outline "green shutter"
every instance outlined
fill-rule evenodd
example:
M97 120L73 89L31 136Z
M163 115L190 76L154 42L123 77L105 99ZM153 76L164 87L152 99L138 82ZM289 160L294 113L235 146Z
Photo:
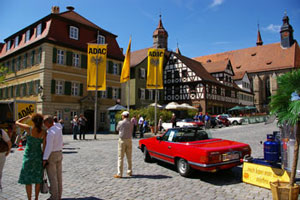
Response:
M20 86L22 85L17 85L16 88L16 97L19 97L20 95Z
M7 86L5 89L5 98L9 98L8 97L9 88Z
M111 98L110 99L112 98L112 88L111 87L107 87L107 98Z
M87 66L87 56L83 54L81 56L81 68L85 68L86 70Z
M55 80L51 80L51 94L55 94L56 81Z
M72 52L68 51L67 52L67 56L66 65L71 66L72 66L72 54L73 56Z
M13 59L12 62L12 72L15 72L15 59Z
M26 52L23 59L23 64L24 68L27 68L27 62L28 54Z
M29 82L29 95L33 95L33 91L34 81L30 81L32 82Z
M108 73L113 73L113 63L114 62L110 61L107 63L109 64L108 67Z
M80 87L80 96L83 96L83 84L81 82Z
M14 96L14 92L13 94L14 89L13 91L13 86L11 86L10 89L10 97L13 98Z
M53 63L56 63L57 55L57 49L55 48L53 48Z
M17 62L17 71L21 70L21 56L19 56Z
M35 59L34 61L35 55L35 50L33 50L31 56L31 65L32 67L35 63Z
M71 95L71 82L67 81L65 83L65 95Z
M119 66L119 75L121 75L122 69L122 63L120 63Z
M27 96L27 84L25 82L23 85L23 96Z
M118 91L118 98L121 99L121 88L119 88Z

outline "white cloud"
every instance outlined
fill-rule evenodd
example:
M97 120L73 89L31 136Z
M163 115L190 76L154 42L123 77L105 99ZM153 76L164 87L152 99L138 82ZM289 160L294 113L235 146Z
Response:
M263 29L263 30L268 31L275 33L278 33L280 30L281 26L279 25L270 24L270 25L264 28Z
M216 7L224 3L225 0L213 0L213 2L211 3L209 7L214 8L212 7Z

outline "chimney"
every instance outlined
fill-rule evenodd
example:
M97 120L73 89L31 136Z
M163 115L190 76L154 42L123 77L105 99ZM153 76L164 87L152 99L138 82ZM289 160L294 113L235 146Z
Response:
M75 8L72 6L67 6L66 9L70 11L73 11Z
M51 11L52 14L59 14L60 11L59 6L52 6Z

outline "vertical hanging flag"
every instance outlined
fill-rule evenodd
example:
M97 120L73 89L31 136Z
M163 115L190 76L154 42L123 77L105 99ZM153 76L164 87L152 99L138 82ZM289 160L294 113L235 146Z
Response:
M106 90L106 68L107 48L107 44L88 44L88 57L87 78L87 90L90 91L95 91L96 89L96 80L98 85L97 90ZM96 69L98 66L98 70L97 79L96 76Z
M131 46L131 37L130 39L126 53L125 59L123 65L120 79L120 83L122 83L126 82L130 80L130 62Z
M163 67L164 49L149 49L148 52L148 62L147 79L146 88L149 89L163 89Z

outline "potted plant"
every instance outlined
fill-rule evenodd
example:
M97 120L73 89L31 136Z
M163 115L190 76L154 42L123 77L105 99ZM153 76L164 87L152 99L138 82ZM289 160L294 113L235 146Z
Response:
M299 192L299 186L295 184L295 178L297 166L299 150L300 134L300 123L299 119L300 107L300 70L296 70L285 74L277 78L278 87L277 91L275 95L271 96L271 101L269 105L271 113L276 115L278 119L278 124L282 126L287 123L291 126L295 126L296 131L293 162L291 172L290 183L283 183L277 182L271 183L272 194L274 199L280 199L283 197L288 197L288 199L297 199Z

